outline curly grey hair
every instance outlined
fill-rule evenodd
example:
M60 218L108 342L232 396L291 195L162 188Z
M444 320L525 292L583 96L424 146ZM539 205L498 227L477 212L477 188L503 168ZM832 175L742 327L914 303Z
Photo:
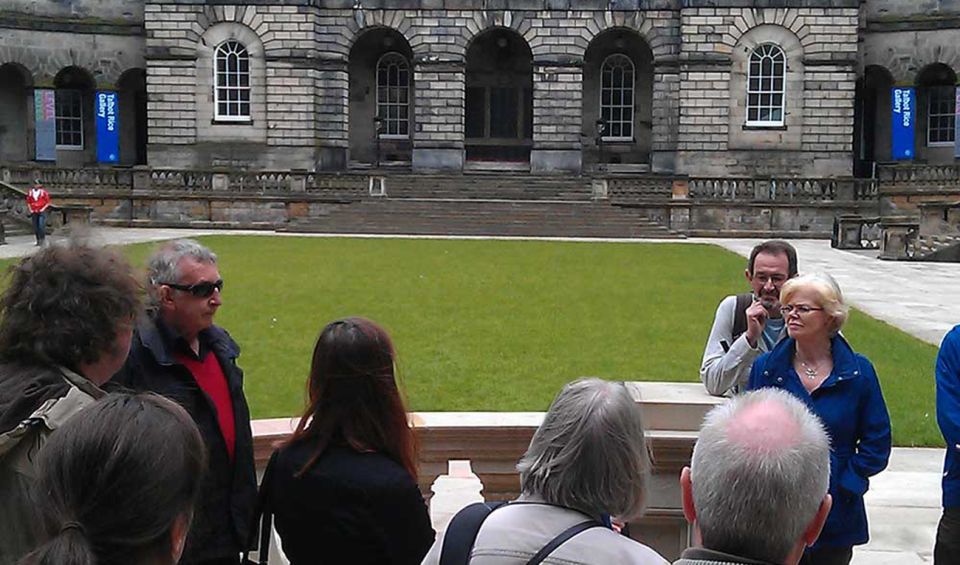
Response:
M590 378L575 381L565 386L555 399L518 465L523 493L543 498L546 502L578 510L595 517L606 514L627 520L637 517L643 512L650 466L640 409L623 383Z

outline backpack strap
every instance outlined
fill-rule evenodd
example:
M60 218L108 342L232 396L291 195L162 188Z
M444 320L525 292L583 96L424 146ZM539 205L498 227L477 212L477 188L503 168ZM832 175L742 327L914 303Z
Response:
M732 331L732 341L734 341L746 332L747 326L746 310L749 308L753 301L753 297L752 293L743 293L736 295L736 301L733 326Z
M245 565L267 565L269 557L270 538L272 533L272 509L270 491L272 480L273 471L280 450L275 450L272 454L264 471L256 503L255 518L251 526L247 547L242 555L241 563ZM259 532L259 543L256 547L257 551L257 560L253 561L249 556L251 549L257 541L257 532Z
M439 565L465 565L469 563L473 546L480 528L483 522L491 512L507 504L505 501L494 501L473 503L462 509L453 517L446 530L440 556Z
M549 542L528 561L526 565L538 565L551 553L568 540L578 534L588 529L596 527L605 527L595 520L588 520L574 525L563 531Z

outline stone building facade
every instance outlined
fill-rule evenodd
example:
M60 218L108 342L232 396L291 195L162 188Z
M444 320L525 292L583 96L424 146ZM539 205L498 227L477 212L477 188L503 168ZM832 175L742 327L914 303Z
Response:
M145 162L154 167L337 170L368 167L411 168L415 171L489 169L560 173L608 170L679 173L695 176L846 176L867 171L871 162L889 160L889 86L916 83L921 103L920 124L937 123L933 143L925 126L917 129L918 158L931 162L954 162L952 145L947 143L945 94L960 67L959 0L497 0L285 0L281 2L208 0L12 1L14 10L0 19L0 137L27 141L4 146L0 160L30 160L31 113L17 110L31 102L30 89L44 85L87 92L94 88L120 89L127 113L123 163ZM90 164L92 151L58 152L58 164ZM931 123L922 109L932 101L936 111Z

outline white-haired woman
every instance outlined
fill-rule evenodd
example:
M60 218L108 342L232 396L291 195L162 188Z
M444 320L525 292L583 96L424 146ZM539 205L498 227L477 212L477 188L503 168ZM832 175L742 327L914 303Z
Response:
M470 565L523 565L539 554L544 563L593 564L666 565L666 561L652 549L618 533L611 526L611 517L628 520L639 516L643 510L650 464L639 410L623 383L591 379L581 379L565 386L555 399L519 464L522 494L516 501L497 508L483 520L475 536L450 533L460 515L452 522L445 535L474 545L465 545ZM422 563L433 564L449 561L449 553L465 547L454 547L444 537L438 539Z
M792 279L782 286L780 300L789 338L780 342L772 351L757 358L752 367L748 388L776 387L784 389L804 400L823 421L831 438L831 462L830 493L833 499L833 506L817 543L807 549L801 564L848 564L852 557L852 546L867 543L869 536L863 497L868 487L868 478L886 468L891 448L890 420L875 369L867 358L855 352L839 332L848 315L848 310L836 281L827 274L811 274Z

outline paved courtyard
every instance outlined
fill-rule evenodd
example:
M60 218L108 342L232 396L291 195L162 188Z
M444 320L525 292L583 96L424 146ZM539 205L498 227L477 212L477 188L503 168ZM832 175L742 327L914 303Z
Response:
M834 250L824 240L795 240L801 272L828 272L836 278L849 302L861 310L932 344L938 344L943 335L960 320L960 264L889 262L876 259L876 252ZM940 484L943 450L895 448L888 469L873 479L866 500L872 538L870 543L855 550L853 563L857 565L908 565L932 562L932 550L940 507ZM442 477L436 482L432 511L435 528L443 530L453 513L465 504L479 499L480 484L465 462L451 464L451 475ZM105 243L122 244L210 234L240 233L265 235L271 232L154 229L101 228L88 233L91 240ZM715 244L745 256L758 240L692 238L679 242ZM9 244L0 246L0 257L22 256L35 250L32 236L8 237Z

